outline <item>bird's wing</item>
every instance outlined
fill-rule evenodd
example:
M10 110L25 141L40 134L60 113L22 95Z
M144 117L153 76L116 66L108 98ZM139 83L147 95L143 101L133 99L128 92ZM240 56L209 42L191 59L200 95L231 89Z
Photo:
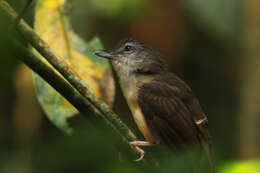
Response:
M177 148L182 147L191 143L201 142L201 136L208 143L208 134L206 125L207 119L200 107L199 103L196 98L192 93L188 86L182 81L177 82L179 85L175 85L168 82L155 80L149 83L144 84L139 90L138 95L138 102L147 122L148 126L155 131L163 143L172 148Z

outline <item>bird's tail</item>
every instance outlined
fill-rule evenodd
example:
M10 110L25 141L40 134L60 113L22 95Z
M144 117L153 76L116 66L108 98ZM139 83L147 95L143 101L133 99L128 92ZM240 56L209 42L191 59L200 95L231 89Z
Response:
M213 158L211 150L209 143L204 140L200 140L203 142L201 142L202 146L204 149L208 160L213 173L216 173L216 169L215 164L213 160Z

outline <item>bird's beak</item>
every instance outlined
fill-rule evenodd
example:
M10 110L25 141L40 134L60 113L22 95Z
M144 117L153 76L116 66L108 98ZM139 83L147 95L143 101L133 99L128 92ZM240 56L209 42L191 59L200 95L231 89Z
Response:
M116 56L115 55L112 51L104 50L97 50L93 52L95 53L94 54L100 57L106 58L108 59L112 59Z

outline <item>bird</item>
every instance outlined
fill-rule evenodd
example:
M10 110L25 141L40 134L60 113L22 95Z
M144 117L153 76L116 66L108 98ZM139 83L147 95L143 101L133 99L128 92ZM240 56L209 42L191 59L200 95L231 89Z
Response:
M212 169L215 169L210 148L211 142L208 130L208 121L207 117L203 111L198 100L188 85L175 74L170 71L168 65L159 52L150 46L142 42L129 38L121 40L112 50L98 50L94 51L94 54L100 57L109 59L119 79L120 86L132 114L134 120L145 139L144 141L131 141L130 143L140 154L140 158L136 160L139 161L144 157L145 153L141 146L148 146L163 145L172 150L177 150L200 143L206 154Z

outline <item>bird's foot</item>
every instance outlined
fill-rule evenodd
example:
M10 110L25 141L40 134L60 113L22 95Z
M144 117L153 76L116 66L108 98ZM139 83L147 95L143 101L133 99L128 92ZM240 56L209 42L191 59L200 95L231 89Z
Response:
M133 160L137 162L142 160L145 154L145 151L138 146L150 146L154 145L153 143L146 141L133 141L129 143L131 144L129 145L131 145L139 152L140 156L138 159L135 160Z

